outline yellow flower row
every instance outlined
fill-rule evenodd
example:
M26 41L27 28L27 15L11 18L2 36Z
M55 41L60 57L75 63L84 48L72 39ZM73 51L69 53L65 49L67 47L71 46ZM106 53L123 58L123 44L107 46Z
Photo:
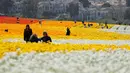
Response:
M0 57L3 57L5 53L10 52L17 52L18 54L18 55L22 53L28 53L33 51L40 52L57 52L57 51L65 53L65 52L76 51L91 50L96 51L100 51L100 50L104 51L108 51L108 49L115 50L120 49L118 48L130 50L130 46L128 45L123 45L119 46L115 45L109 45L95 44L89 44L85 45L73 44L74 45L70 44L53 44L49 43L51 44L40 43L36 44L38 43L26 43L28 44L24 43L0 43Z
M98 28L98 24L94 23L94 26L91 28L83 28L83 26L81 22L79 22L76 24L72 23L74 22L68 22L70 21L67 22L63 21L65 22L61 23L57 21L51 21L49 22L49 21L42 24L44 25L40 26L39 24L35 24L31 25L31 27L33 31L33 33L35 33L39 36L37 37L42 37L42 33L43 31L47 31L52 38L55 39L83 39L98 40L130 40L130 35L124 34L120 34L112 32L108 32L102 31L96 28L97 26ZM23 38L23 31L25 27L25 25L15 24L0 24L0 39L9 38ZM65 37L66 31L66 27L68 26L72 27L70 28L71 32L71 36L67 37L66 35ZM6 29L10 30L7 32L3 31ZM112 25L109 26L112 27Z

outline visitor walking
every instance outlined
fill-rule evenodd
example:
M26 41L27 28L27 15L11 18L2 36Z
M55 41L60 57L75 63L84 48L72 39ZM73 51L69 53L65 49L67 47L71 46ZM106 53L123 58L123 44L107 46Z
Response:
M30 37L32 34L32 30L29 25L26 25L26 28L24 30L24 41L29 42Z

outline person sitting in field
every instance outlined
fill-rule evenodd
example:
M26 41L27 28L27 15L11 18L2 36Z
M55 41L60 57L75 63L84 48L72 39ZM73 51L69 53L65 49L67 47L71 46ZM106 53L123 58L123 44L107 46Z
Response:
M93 25L94 24L90 24L91 28Z
M47 32L43 32L43 36L40 40L43 42L47 43L52 42L52 40L50 36L48 36Z
M70 34L71 33L69 28L67 26L66 32L66 36L69 36Z
M87 27L85 23L84 24L84 28L86 28Z
M38 35L35 34L31 35L30 39L28 40L33 43L33 42L38 43L38 41L40 41L37 36Z
M32 34L32 30L29 25L26 25L26 28L24 30L24 41L29 42L30 37Z
M88 28L91 26L88 22Z

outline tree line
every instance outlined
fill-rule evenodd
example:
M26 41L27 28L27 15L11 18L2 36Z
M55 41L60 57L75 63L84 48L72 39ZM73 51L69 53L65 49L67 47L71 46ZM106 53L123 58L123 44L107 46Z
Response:
M31 18L36 18L37 16L38 6L38 2L39 4L40 0L21 0L22 2L23 8L22 6L22 11L20 12L21 14L21 16ZM14 11L12 10L11 10L13 6L14 8L15 4L14 0L0 0L0 13L7 15L11 15L14 13L10 11ZM79 11L79 4L74 2L76 1L74 0L73 2L69 3L69 7L67 7L67 12L72 16L78 15ZM88 0L79 0L79 2L83 4L84 7L89 7L90 3ZM43 15L47 16L48 15L54 15L50 12L51 13L47 12L43 12Z
M41 0L19 0L22 1L23 9L22 7L21 15L22 17L33 18L37 18L38 4ZM73 17L79 14L79 3L81 3L82 4L84 8L88 7L92 4L87 0L79 0L79 2L75 2L75 0L72 1L72 2L68 4L67 11L70 15L72 17ZM15 1L13 0L0 0L0 13L10 16L13 15L13 12L11 12L12 10L11 11L12 7L16 6L15 5ZM127 9L124 16L125 19L130 19L130 8L128 8ZM57 15L50 12L43 12L43 16L47 16L51 15L54 16L52 15L56 16ZM126 3L128 7L130 7L130 0L126 0ZM103 7L110 7L111 5L107 3L108 4L104 4Z

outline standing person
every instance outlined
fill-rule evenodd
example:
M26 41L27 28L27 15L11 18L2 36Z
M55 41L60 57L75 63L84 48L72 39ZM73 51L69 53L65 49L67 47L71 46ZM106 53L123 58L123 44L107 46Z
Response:
M82 24L84 24L84 20L83 19Z
M67 26L66 32L66 36L69 36L70 34L71 33L69 28Z
M29 25L26 25L26 28L24 30L24 41L29 42L30 37L32 34L32 30Z
M84 27L85 29L86 27L86 25L83 19L82 23Z
M105 23L105 26L107 26L108 22L107 24L107 20Z
M108 30L108 24L106 20L105 25L105 26Z
M20 24L18 23L20 23L20 18L18 16L17 19L16 23Z
M77 22L75 19L74 21L75 25Z
M41 25L42 28L42 20L39 20L39 24Z
M86 28L86 24L84 22L84 28Z
M47 32L43 32L43 38L42 36L41 41L47 43L52 42L52 40L50 36L49 37Z

